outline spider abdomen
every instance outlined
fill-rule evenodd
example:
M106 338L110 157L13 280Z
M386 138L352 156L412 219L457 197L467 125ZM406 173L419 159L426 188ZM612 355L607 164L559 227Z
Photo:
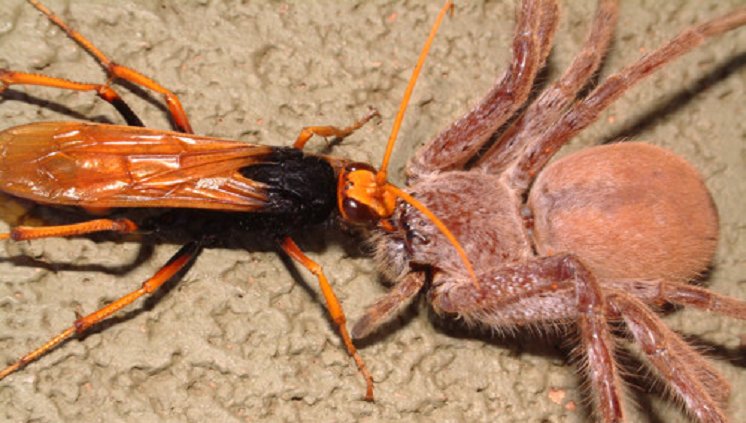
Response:
M580 257L599 278L658 278L681 281L693 278L705 271L715 251L718 239L718 217L714 204L699 172L690 164L672 152L647 144L630 142L596 147L575 153L550 165L540 174L529 196L529 205L534 216L534 246L540 255L571 253Z

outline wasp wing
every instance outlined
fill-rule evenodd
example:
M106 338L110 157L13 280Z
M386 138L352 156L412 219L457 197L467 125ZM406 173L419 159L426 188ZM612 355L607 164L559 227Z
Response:
M0 190L10 194L43 203L80 206L90 208L149 207L167 207L209 209L231 211L259 211L269 202L263 184L241 176L237 171L242 167L261 162L276 148L147 128L68 122L49 122L32 124L8 129L0 133Z

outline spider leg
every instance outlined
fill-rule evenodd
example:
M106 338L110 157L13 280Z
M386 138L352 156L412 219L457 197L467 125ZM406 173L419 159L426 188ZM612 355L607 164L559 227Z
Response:
M406 275L392 290L385 295L379 298L354 325L351 331L351 335L353 339L360 339L365 337L371 333L386 320L395 313L413 297L420 292L425 283L426 276L424 272L420 271L416 271Z
M590 32L583 47L561 77L545 90L539 96L476 163L475 167L493 174L499 174L528 147L531 141L539 138L542 132L557 120L575 98L580 90L585 87L598 69L609 47L618 15L618 0L600 0Z
M746 301L713 292L701 287L660 279L644 280L614 279L603 281L615 290L626 291L647 304L658 305L669 303L691 307L708 312L714 312L746 321Z
M609 308L622 317L644 353L669 385L699 422L708 423L726 423L728 420L723 412L722 407L729 395L729 383L675 333L666 327L664 322L641 301L628 294L617 293L608 296Z
M506 181L520 192L524 192L547 163L566 142L598 119L600 114L626 91L640 81L676 58L690 51L709 38L729 31L746 24L746 7L686 30L656 50L616 74L610 76L584 99L573 104L568 111L523 152L520 157L507 168L504 174Z
M664 280L657 279L653 280L610 280L604 281L605 285L611 286L613 290L633 296L635 301L640 301L647 304L658 305L669 303L693 307L703 311L714 312L744 320L746 316L746 301L740 300L712 292L703 288ZM724 407L729 395L728 383L714 369L701 359L700 355L677 335L673 333L669 339L681 357L681 361L692 369L713 398ZM690 363L701 363L691 367Z
M521 265L501 268L480 278L480 290L467 283L450 284L435 281L431 301L436 311L456 313L468 321L479 321L497 329L526 324L544 324L548 322L566 322L574 318L580 334L581 344L580 350L585 356L585 369L592 386L601 421L607 423L624 421L622 384L614 355L614 343L607 319L607 309L605 295L595 275L573 255L557 255L549 257L540 257Z
M740 300L713 292L703 288L689 285L666 283L662 283L660 289L660 296L656 302L667 302L694 307L702 310L714 312L744 320L746 320L746 301Z
M559 13L558 6L554 0L524 0L519 8L513 41L513 58L509 69L501 76L493 87L471 111L443 131L435 138L422 147L408 163L407 173L410 178L416 178L422 174L461 168L490 138L494 132L508 120L527 100L537 72L543 65L549 52L557 26Z

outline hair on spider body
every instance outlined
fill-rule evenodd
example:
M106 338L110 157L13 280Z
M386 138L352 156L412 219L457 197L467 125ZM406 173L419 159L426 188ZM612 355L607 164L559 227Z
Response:
M600 422L611 423L627 421L622 370L617 358L616 321L639 347L644 357L673 395L698 422L728 422L725 404L731 390L727 380L653 311L666 302L746 320L746 302L687 283L708 271L719 239L719 215L701 173L686 160L662 148L635 141L591 147L550 163L561 147L596 120L605 109L638 82L709 38L746 25L746 9L742 8L690 28L586 91L611 42L618 13L617 1L600 0L587 39L565 72L536 96L530 96L537 75L549 55L559 19L559 3L551 0L522 0L518 6L510 66L474 108L420 148L407 163L408 190L437 215L461 241L480 284L472 283L440 233L403 203L393 213L394 230L376 235L376 260L397 285L373 304L352 328L353 339L369 335L424 289L432 309L504 334L522 327L552 332L558 325L569 326L577 336L577 354Z

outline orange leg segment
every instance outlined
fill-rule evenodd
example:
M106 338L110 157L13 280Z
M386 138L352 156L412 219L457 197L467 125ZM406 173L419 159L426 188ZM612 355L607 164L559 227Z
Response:
M191 262L199 253L201 246L200 242L195 241L184 246L152 277L143 283L140 289L133 291L110 304L86 316L78 318L72 326L53 338L45 344L32 352L20 358L13 364L0 371L0 380L23 367L56 347L74 334L80 335L87 329L115 313L144 295L153 293Z
M366 390L365 401L374 401L373 390L373 380L365 364L359 355L348 333L346 326L346 319L341 304L334 293L332 288L324 274L320 265L313 261L304 254L290 237L285 237L280 243L281 248L292 258L306 268L318 278L320 287L326 301L328 310L345 344L349 354L353 358L366 381Z
M294 148L303 149L308 140L314 135L325 137L330 137L345 138L361 127L375 116L380 116L380 113L373 108L367 115L351 126L346 128L341 129L333 126L316 126L304 127L293 145Z
M99 219L76 224L56 226L38 227L26 227L22 226L14 228L8 233L0 234L0 240L9 239L16 241L55 237L62 237L80 235L90 233L108 231L115 231L121 233L129 233L138 229L137 225L129 219L118 219L114 220L106 219Z
M29 0L27 1L42 13L53 23L61 29L73 40L77 43L97 60L109 75L110 83L115 79L119 78L141 86L163 95L171 116L178 130L185 133L193 133L190 123L184 110L177 96L170 91L151 79L130 68L120 65L112 61L101 51L82 35L67 25L56 15L50 11L47 7L35 0Z
M119 95L116 91L107 85L75 82L60 78L56 78L43 75L11 71L0 69L0 94L11 85L29 85L44 86L79 91L94 91L102 99L112 104L130 126L135 126L144 127L143 123Z

